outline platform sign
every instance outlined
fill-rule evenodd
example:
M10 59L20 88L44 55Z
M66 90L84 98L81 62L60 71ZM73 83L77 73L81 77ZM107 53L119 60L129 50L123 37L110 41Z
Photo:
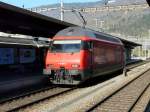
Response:
M25 49L21 48L23 49L19 49L20 57L20 63L31 63L35 61L35 49Z
M0 48L0 65L7 64L14 64L14 49L12 48Z

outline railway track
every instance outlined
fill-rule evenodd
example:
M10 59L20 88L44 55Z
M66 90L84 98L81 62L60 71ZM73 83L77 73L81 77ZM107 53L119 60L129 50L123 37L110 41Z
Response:
M144 111L146 109L142 106L141 106L142 104L140 99L146 95L143 94L149 94L150 90L150 69L142 74L125 85L121 88L110 95L100 102L96 104L87 110L87 112L109 112L113 111L118 112L129 112L133 111L140 112ZM138 110L136 110L138 106L139 107L141 108ZM144 109L141 109L142 108Z
M49 85L51 86L47 87L36 90L28 92L25 92L25 93L14 96L6 98L0 100L0 104L3 104L10 101L16 100L22 97L31 96L29 95L34 94L44 91L55 88L57 86Z
M0 101L0 111L16 111L21 109L24 108L28 107L42 101L44 101L51 98L56 97L62 94L64 94L75 89L77 87L71 88L64 88L56 86L51 86L53 87L49 87L34 91L30 92L26 94L21 95L16 97L13 97L3 101ZM140 64L136 64L132 65L132 68L130 65L130 69L134 68L143 64L144 64L146 63L142 63Z
M21 94L19 95L6 98L0 100L0 104L11 100L14 100L20 97L27 96L31 94L33 94L43 91L50 89L54 87L55 87L57 86L53 86L49 85L52 87L47 86L49 87L47 87L35 90L32 90L26 93ZM145 62L140 62L128 65L127 66L128 71L130 69L132 69L139 66L144 64L148 62L143 61Z
M58 96L62 94L64 94L75 89L75 88L64 87L52 86L53 87L46 88L36 91L29 93L23 95L8 99L4 101L1 101L0 104L0 112L6 112L4 111L11 112L18 111L18 110L29 106L34 104L45 100L48 99Z
M142 65L147 63L150 62L150 61L142 61L140 62L135 63L131 64L128 64L127 67L128 70L135 68Z

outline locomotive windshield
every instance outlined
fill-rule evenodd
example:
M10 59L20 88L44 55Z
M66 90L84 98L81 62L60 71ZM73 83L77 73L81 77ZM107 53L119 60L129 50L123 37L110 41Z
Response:
M81 47L81 40L56 40L54 41L53 42L53 43L51 47L51 52L66 52L70 53L75 52L79 52Z

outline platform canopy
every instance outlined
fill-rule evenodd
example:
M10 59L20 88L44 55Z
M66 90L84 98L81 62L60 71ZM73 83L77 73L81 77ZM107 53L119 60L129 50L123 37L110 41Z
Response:
M32 36L51 37L55 34L60 30L70 26L75 26L75 25L65 22L63 22L59 20L46 16L33 12L14 6L1 2L0 3L0 31L3 32L18 34L30 35Z
M124 45L125 47L126 48L133 49L138 46L143 46L141 44L130 41L120 38L120 39Z

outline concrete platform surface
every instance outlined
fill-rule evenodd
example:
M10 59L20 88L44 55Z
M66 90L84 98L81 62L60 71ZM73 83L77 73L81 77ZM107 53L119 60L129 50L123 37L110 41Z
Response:
M18 89L23 88L34 85L39 84L45 83L49 81L48 80L47 76L45 76L41 74L36 74L32 73L34 74L25 74L27 75L23 74L18 74L4 75L6 76L2 75L0 78L0 94L4 93L8 91L13 91L13 90L17 91Z

